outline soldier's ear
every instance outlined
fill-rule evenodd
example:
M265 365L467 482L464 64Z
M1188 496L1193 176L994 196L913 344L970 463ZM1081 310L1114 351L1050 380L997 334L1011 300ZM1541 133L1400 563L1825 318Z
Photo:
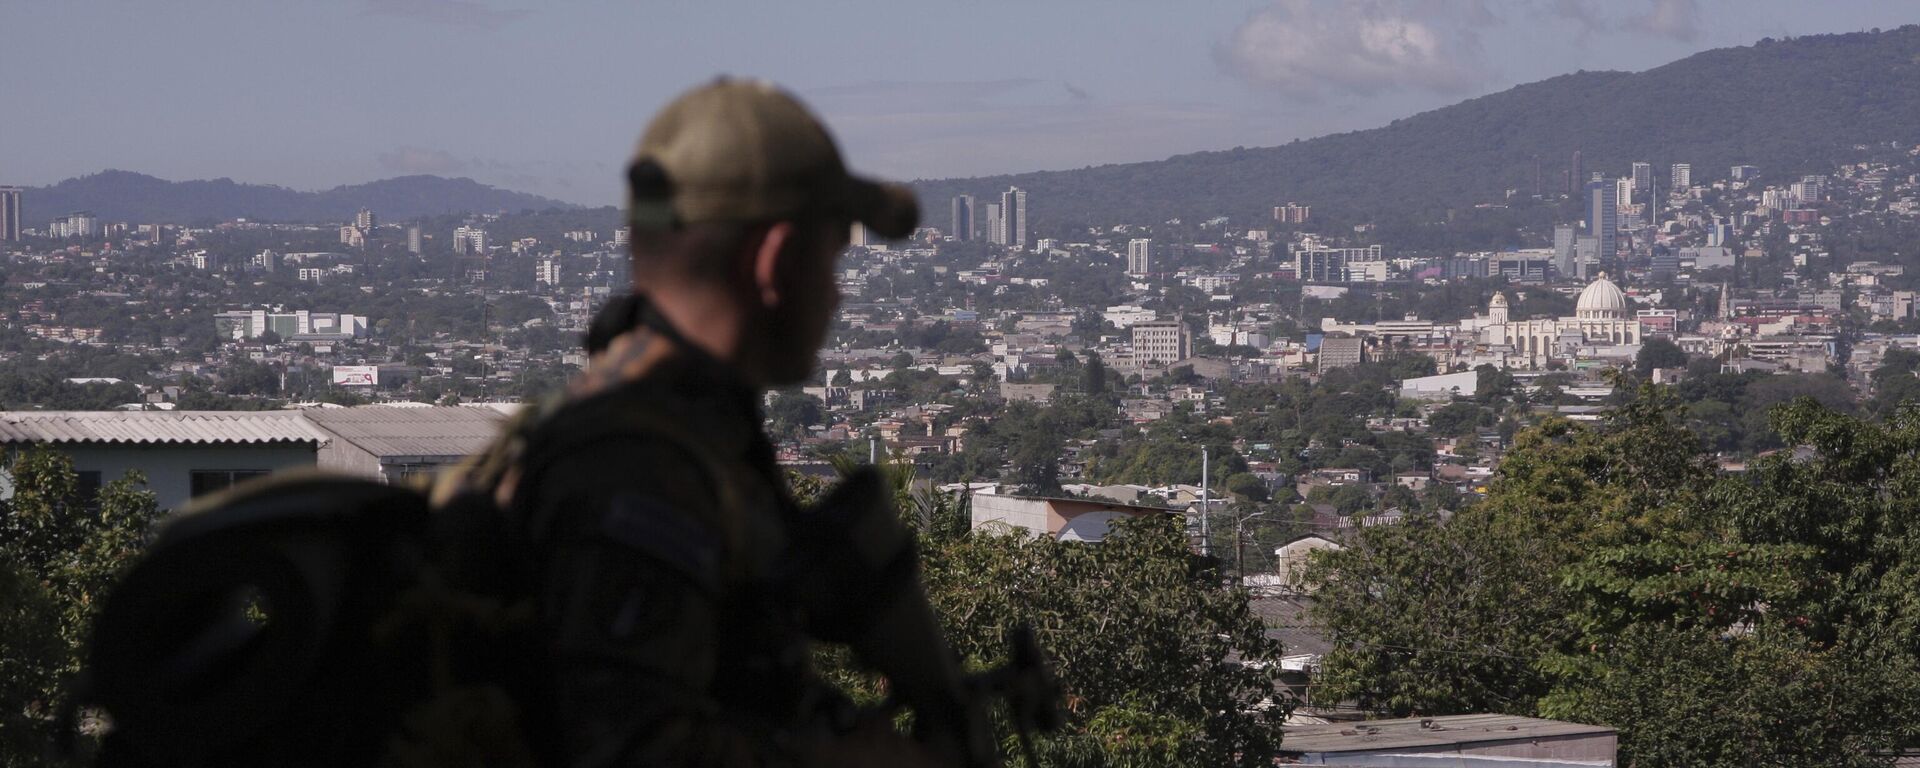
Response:
M784 289L792 283L786 276L799 266L788 262L799 255L787 246L796 233L794 224L785 220L768 225L761 236L757 238L753 256L753 285L758 299L764 307L771 308L778 305L784 297Z

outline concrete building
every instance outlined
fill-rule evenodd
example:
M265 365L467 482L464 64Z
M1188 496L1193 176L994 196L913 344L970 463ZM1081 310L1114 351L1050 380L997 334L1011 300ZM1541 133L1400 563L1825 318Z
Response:
M497 435L510 413L491 406L409 407L376 405L350 408L320 408L298 412L314 427L330 438L318 450L316 462L321 469L397 483L434 472L483 451Z
M1381 280L1385 280L1385 262L1381 246L1374 245L1363 248L1328 248L1310 244L1292 249L1296 279L1302 282L1331 283L1364 282L1376 276ZM1362 265L1378 265L1379 269L1370 269Z
M1175 513L1171 510L1133 505L1098 499L1075 499L976 493L970 496L971 528L976 529L1003 526L1037 535L1046 535L1061 541L1098 542L1104 539L1117 520Z
M974 239L974 223L975 201L971 195L960 195L952 198L951 209L951 228L949 233L956 241L969 241Z
M1128 274L1138 276L1144 276L1152 273L1152 250L1153 240L1146 238L1136 238L1130 240L1128 245L1127 270Z
M0 242L16 242L20 240L21 222L21 204L22 188L10 186L0 186Z
M1651 190L1652 180L1652 165L1648 162L1632 162L1631 167L1631 189L1636 193L1643 193Z
M1492 351L1506 353L1514 363L1529 368L1543 368L1550 359L1565 359L1577 348L1588 346L1619 346L1641 344L1644 329L1633 316L1624 293L1603 274L1582 291L1577 301L1575 317L1520 319L1509 318L1509 303L1504 294L1495 293L1486 315L1468 322L1479 329L1482 343Z
M178 510L193 498L227 488L237 482L290 469L316 466L318 452L331 438L293 411L253 412L125 411L76 412L45 411L41 412L0 412L0 449L14 449L37 445L51 446L71 456L79 476L82 493L96 492L105 483L120 479L129 471L141 472L162 509ZM0 472L5 494L11 495L11 481Z
M1601 260L1612 259L1617 251L1618 208L1617 185L1604 181L1595 181L1587 184L1588 202L1587 235L1595 238L1596 250L1595 258Z
M1690 163L1676 163L1671 165L1670 184L1670 191L1682 191L1692 187Z
M272 411L174 411L0 412L0 452L37 445L51 446L72 457L83 492L92 492L132 471L141 472L162 509L179 510L194 498L281 471L315 468L392 483L437 470L485 450L517 406L373 406ZM0 470L0 499L12 493L9 479Z
M1576 265L1576 228L1571 225L1559 225L1554 228L1553 264L1555 273L1564 279L1574 276L1577 270Z
M1184 360L1191 356L1191 338L1185 324L1176 320L1133 323L1131 328L1133 357L1136 362L1142 364L1153 362L1168 364Z
M1365 361L1363 340L1356 337L1330 337L1322 340L1318 351L1317 364L1317 372L1322 373L1339 368L1357 365Z
M418 224L407 227L407 248L409 253L415 255L420 255L423 251L423 237L421 228Z
M1020 251L1028 250L1029 243L1029 233L1027 203L1027 192L1016 187L1010 187L1001 197L1000 209L1003 231L1003 239L1002 244Z
M1304 223L1310 220L1311 210L1310 206L1303 206L1290 202L1283 206L1278 206L1273 209L1273 217L1276 223L1295 224Z

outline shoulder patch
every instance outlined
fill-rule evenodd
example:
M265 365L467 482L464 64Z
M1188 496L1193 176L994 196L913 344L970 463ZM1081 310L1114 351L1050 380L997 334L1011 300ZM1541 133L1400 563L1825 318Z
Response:
M686 513L652 496L629 492L615 497L600 526L600 533L608 539L633 549L684 574L698 587L714 593L720 589L722 548L719 538L703 524Z

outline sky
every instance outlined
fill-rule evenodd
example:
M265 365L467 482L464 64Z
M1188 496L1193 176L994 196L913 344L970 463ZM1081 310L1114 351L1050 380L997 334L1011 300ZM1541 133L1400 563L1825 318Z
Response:
M1269 145L1375 126L1479 95L1578 70L1645 70L1700 51L1774 38L1920 24L1920 2L1875 0L967 0L148 0L0 0L0 184L42 185L115 167L175 180L217 178L314 190L414 173L456 176L581 204L618 203L621 169L648 117L680 91L720 74L769 78L794 90L823 116L856 170L901 179L983 175L1157 159L1192 151Z

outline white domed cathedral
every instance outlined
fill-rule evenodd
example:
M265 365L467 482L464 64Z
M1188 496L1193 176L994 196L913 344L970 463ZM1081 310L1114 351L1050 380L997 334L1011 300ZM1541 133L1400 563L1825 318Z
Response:
M1584 288L1578 298L1574 317L1526 319L1514 320L1509 317L1509 304L1504 294L1496 293L1490 303L1487 316L1478 319L1481 341L1490 352L1503 353L1512 364L1534 369L1545 368L1549 359L1569 359L1580 347L1599 346L1639 345L1642 340L1642 328L1630 309L1625 294L1602 273L1598 278Z

